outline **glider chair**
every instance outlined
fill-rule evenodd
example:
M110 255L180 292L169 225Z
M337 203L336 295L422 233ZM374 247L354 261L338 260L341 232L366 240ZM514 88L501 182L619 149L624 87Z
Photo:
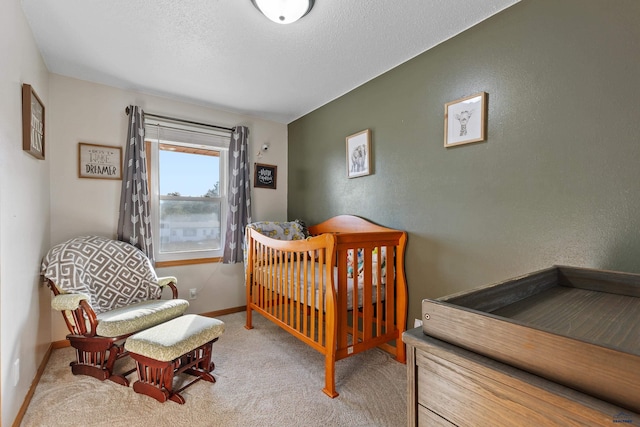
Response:
M53 293L52 308L61 312L70 332L67 338L76 350L76 360L70 364L73 375L89 375L102 380L108 379L128 387L127 376L136 369L120 374L114 374L114 366L117 360L129 355L123 346L126 338L138 332L181 316L189 306L188 300L178 299L177 280L173 277L158 278L149 259L139 249L127 243L98 236L81 236L52 247L42 261L42 275ZM172 299L160 300L163 288L171 288Z

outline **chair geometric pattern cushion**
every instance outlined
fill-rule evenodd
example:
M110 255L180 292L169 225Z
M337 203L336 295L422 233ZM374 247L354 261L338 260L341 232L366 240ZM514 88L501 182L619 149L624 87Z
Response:
M91 297L90 304L97 314L142 301L160 298L162 288L158 286L158 279L149 259L137 248L127 243L98 236L81 236L56 245L47 253L42 263L42 274L56 285L61 293L83 293Z

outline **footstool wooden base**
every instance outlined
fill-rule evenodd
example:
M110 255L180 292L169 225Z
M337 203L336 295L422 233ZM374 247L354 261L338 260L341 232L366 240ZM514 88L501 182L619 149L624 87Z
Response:
M215 366L211 359L212 345L224 331L224 324L221 320L195 315L185 315L138 333L128 338L125 344L125 348L136 362L138 379L133 385L134 391L150 396L161 402L171 400L181 404L185 404L185 398L179 393L201 379L211 382L215 382L215 378L210 373ZM178 390L173 390L174 376L184 373L197 377Z

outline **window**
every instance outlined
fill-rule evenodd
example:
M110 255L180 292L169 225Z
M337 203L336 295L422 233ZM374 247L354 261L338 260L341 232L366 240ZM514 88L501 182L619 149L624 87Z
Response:
M229 135L200 129L157 122L146 123L148 169L150 178L151 207L153 224L155 257L159 264L165 262L174 261L178 263L203 262L222 256L225 232L226 196L225 192L227 156Z

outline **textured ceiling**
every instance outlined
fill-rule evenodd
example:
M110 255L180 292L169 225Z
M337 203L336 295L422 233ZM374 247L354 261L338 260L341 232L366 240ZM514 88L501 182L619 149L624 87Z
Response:
M284 123L288 123L317 108L517 2L512 0L316 0L313 10L298 22L288 25L275 24L259 13L249 0L22 0L23 8L50 72L125 89L149 93Z

